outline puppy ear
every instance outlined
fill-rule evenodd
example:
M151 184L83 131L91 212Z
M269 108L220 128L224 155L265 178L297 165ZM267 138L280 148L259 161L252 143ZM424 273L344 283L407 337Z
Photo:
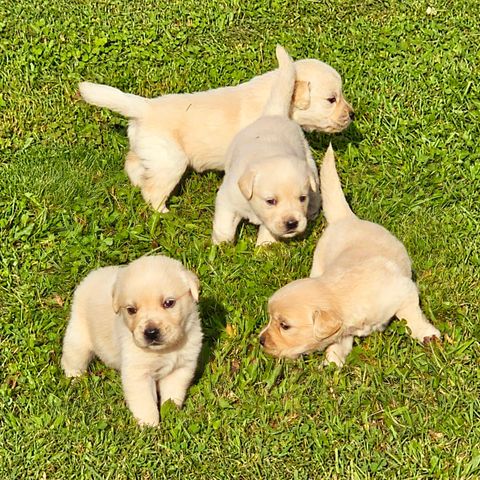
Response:
M310 106L310 82L306 81L296 81L293 94L292 103L294 107L300 110L307 110Z
M310 172L308 176L309 181L311 189L313 192L317 192L319 189L319 187L316 176L312 173L314 172Z
M121 307L119 295L119 285L118 287L120 272L118 272L112 288L112 304L114 312L117 314L119 313Z
M316 310L313 314L313 321L314 329L313 327L314 336L317 341L323 340L332 336L339 331L342 326L342 320L332 311L322 311Z
M251 169L243 173L238 182L238 185L241 192L246 199L249 200L253 197L253 189L256 172Z
M184 274L191 294L195 302L198 302L199 297L200 283L198 277L192 272L186 269Z

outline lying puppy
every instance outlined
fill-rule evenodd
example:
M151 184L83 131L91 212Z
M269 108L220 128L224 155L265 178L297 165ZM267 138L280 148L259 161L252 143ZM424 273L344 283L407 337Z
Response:
M358 218L353 213L346 202L335 167L333 150L330 146L325 156L321 170L321 187L323 208L328 225L317 245L310 278L295 281L277 291L269 300L269 310L270 322L260 335L260 343L268 353L277 356L294 358L304 353L326 349L326 363L332 362L341 367L352 348L353 336L366 336L376 330L383 330L393 316L406 321L413 338L425 343L440 336L440 332L425 318L420 308L417 288L411 277L411 262L403 244L381 226Z
M98 356L108 366L120 370L126 402L139 424L153 426L159 424L159 413L157 403L157 391L162 404L170 399L180 408L183 403L187 389L193 377L202 343L202 333L197 307L199 284L197 277L183 267L180 262L163 256L141 257L125 267L114 266L97 269L89 274L75 290L71 314L64 340L61 364L68 378L82 375L94 355Z
M167 212L165 202L188 166L197 171L211 169L224 170L226 150L236 134L259 117L268 99L271 88L278 75L278 71L272 71L240 85L190 94L173 94L151 99L124 93L117 89L108 86L85 82L79 85L81 95L87 103L111 109L129 118L128 134L130 142L130 151L127 156L125 169L133 185L141 187L142 196L156 211ZM341 78L335 70L326 64L314 59L306 59L295 62L297 80L290 111L291 117L306 130L318 130L326 132L337 132L346 128L354 117L352 109L343 96Z
M314 210L318 210L320 201L317 170L301 128L288 117L290 103L295 81L295 69L292 60L284 49L278 45L276 54L279 64L279 74L272 88L271 96L261 117L238 133L229 148L226 157L226 173L217 195L213 228L212 241L216 244L234 239L237 226L241 218L246 218L252 223L260 225L257 241L257 245L275 242L279 238L286 238L294 236L304 231L307 223L307 209L311 198Z

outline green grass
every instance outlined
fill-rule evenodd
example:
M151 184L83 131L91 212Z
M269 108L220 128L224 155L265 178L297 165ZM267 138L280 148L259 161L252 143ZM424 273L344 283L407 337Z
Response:
M0 478L49 478L309 479L420 478L471 479L480 477L479 302L480 83L479 15L477 1L296 1L90 1L0 0L0 346L1 350L0 387ZM124 118L83 104L75 94L79 80L104 82L145 96L204 89L241 82L275 67L274 44L284 44L295 58L315 57L330 63L343 75L345 92L358 114L355 124L342 134L308 136L318 160L331 139L337 152L339 172L351 205L361 217L384 224L404 242L412 257L426 314L445 335L441 345L424 347L412 341L398 321L384 332L357 342L343 370L321 367L322 353L295 361L277 361L260 352L256 336L266 320L266 301L279 286L308 274L315 245L324 225L320 217L304 238L260 250L254 248L256 228L243 225L236 245L217 248L210 244L214 198L222 175L190 173L170 203L171 213L161 216L150 211L122 172L127 146ZM60 368L61 344L74 286L94 267L125 262L154 251L180 259L200 276L202 287L201 309L206 340L204 372L190 391L184 410L164 407L160 429L138 429L124 402L118 374L95 361L86 375L75 382L65 379Z

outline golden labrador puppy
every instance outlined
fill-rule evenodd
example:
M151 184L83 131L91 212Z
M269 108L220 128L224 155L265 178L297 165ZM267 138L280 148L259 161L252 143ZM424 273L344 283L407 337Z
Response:
M188 166L199 172L209 169L223 170L225 165L225 153L234 136L243 128L257 119L261 114L267 102L272 86L278 75L278 71L272 71L240 85L190 94L173 94L151 99L125 93L109 86L84 82L79 87L82 98L88 103L114 110L130 119L128 131L130 150L127 156L125 168L132 184L140 187L144 199L155 209L162 212L168 211L165 204L171 192L177 184ZM354 117L352 109L342 94L342 83L340 75L329 65L314 59L306 59L295 62L297 80L290 111L291 118L306 130L318 130L326 132L337 132L346 128Z
M293 62L283 47L277 46L277 57L279 64L279 73L273 86L270 98L261 117L238 133L229 148L226 158L226 172L221 186L217 194L212 239L215 244L223 242L233 241L238 223L243 217L260 226L257 245L275 242L280 238L289 238L304 231L307 224L307 209L310 203L314 213L319 210L320 200L317 169L302 131L298 124L289 118L290 103L295 81L295 70Z
M70 318L63 343L62 367L69 378L81 375L94 355L98 356L105 364L120 371L126 402L139 424L155 426L159 423L157 395L162 403L170 399L178 406L182 406L189 385L194 375L202 342L202 333L197 307L199 284L197 277L179 262L164 256L147 256L134 261L127 266L114 266L97 269L89 274L75 290Z
M420 308L417 288L411 277L411 262L403 244L381 226L358 218L353 213L346 202L335 167L333 150L330 146L325 156L321 170L321 187L323 208L328 225L317 245L310 278L295 281L278 290L269 300L269 323L260 335L260 341L266 352L276 356L294 358L302 354L326 349L326 363L332 362L341 367L352 348L353 336L366 336L374 331L383 330L394 316L405 320L413 338L426 343L441 334L425 317Z

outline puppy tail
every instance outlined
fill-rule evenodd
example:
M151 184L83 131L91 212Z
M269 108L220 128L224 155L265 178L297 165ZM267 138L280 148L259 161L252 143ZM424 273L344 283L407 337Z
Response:
M275 80L273 84L269 99L264 109L263 114L266 115L273 115L285 117L289 116L292 98L294 90L296 74L293 61L285 49L281 46L277 45L276 50L276 54L279 66Z
M322 202L324 214L326 219L329 224L333 223L348 217L354 217L355 215L350 208L345 198L338 175L335 164L334 152L331 144L330 144L324 157L320 172L321 188Z
M80 82L79 87L80 93L84 101L90 104L107 108L119 113L128 118L140 118L148 108L148 101L146 98L131 94L124 93L118 89L105 85L88 82Z

